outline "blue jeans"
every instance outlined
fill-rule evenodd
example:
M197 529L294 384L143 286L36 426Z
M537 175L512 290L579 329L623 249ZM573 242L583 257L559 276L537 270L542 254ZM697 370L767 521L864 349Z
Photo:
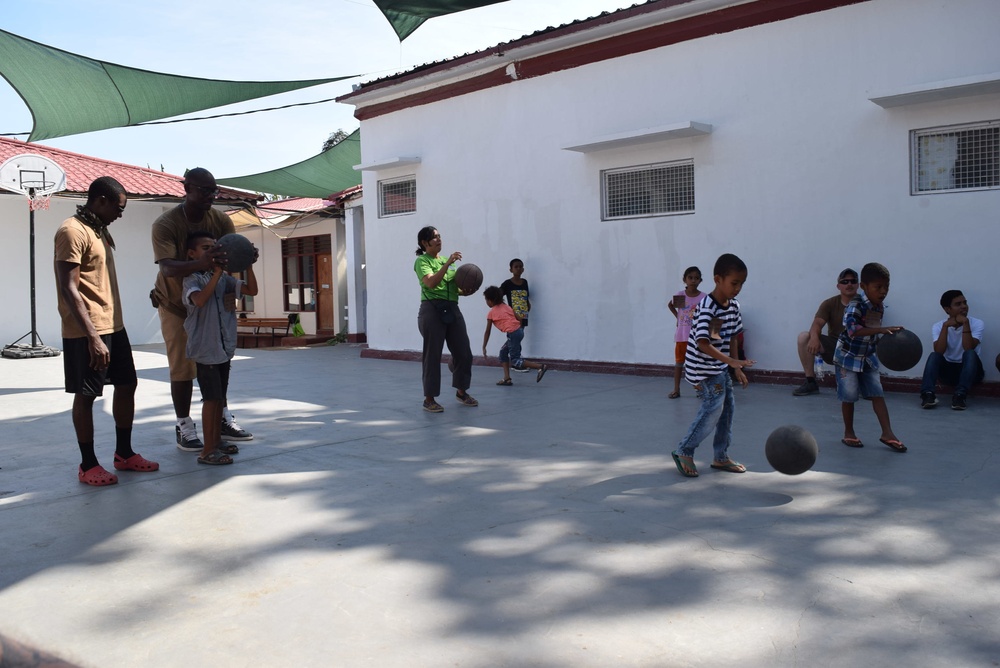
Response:
M725 461L729 458L727 452L731 441L732 431L732 422L735 406L734 390L732 380L727 368L722 372L694 385L695 392L701 403L697 416L683 439L679 443L676 454L693 457L694 450L712 429L714 422L715 435L713 443L714 457L716 461Z
M521 345L524 335L523 325L521 328L507 334L507 340L500 350L499 357L501 362L509 362L513 368L518 369L523 368L524 364L521 354Z
M884 394L881 384L879 372L866 364L863 371L859 372L849 370L840 366L836 366L837 384L837 399L843 403L854 403L858 401L859 395L867 399L882 398Z
M926 362L922 380L921 393L935 391L936 382L939 378L943 383L954 386L954 395L965 396L973 385L982 381L984 377L984 370L978 354L973 350L968 350L963 353L962 362L951 362L946 360L942 354L935 352L931 352Z

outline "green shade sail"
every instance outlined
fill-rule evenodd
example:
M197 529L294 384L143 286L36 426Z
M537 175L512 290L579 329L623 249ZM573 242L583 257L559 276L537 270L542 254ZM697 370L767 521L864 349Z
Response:
M350 78L355 75L323 79L276 82L253 82L214 80L179 76L126 67L85 57L41 44L0 29L0 73L25 101L33 116L33 127L29 142L118 127L124 127Z
M429 19L462 11L498 3L505 0L375 0L375 3L389 21L401 41L411 34L425 21Z
M325 198L330 195L361 184L361 173L353 168L361 162L360 133L358 129L327 151L301 162L274 170L246 176L218 179L219 184L251 191L294 197L312 197Z

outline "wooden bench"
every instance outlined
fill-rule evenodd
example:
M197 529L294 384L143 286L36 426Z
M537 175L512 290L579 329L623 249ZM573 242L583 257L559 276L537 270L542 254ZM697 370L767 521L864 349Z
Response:
M273 346L276 337L288 337L294 321L295 314L282 318L255 318L249 317L237 319L237 331L238 337L237 346L245 348L260 347L260 340L266 336L269 340L269 345ZM248 344L253 340L253 345Z

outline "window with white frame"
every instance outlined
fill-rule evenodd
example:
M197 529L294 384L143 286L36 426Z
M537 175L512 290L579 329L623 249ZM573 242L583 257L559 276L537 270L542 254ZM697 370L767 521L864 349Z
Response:
M378 182L379 202L379 218L416 212L416 183L415 176L411 175L395 179L382 180Z
M1000 121L985 122L911 131L911 194L949 192L1000 188Z
M693 159L608 170L602 171L602 220L610 220L694 213L695 207L694 170Z

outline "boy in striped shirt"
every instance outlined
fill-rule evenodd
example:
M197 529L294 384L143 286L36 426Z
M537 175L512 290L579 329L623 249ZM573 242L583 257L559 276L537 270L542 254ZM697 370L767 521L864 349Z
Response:
M726 253L718 258L713 271L715 289L701 300L694 315L684 365L685 379L692 384L701 405L693 423L671 456L680 473L687 477L698 477L698 472L693 460L694 450L715 426L712 468L735 473L745 472L747 467L729 458L728 453L732 432L731 426L735 405L733 381L728 369L733 368L735 377L745 389L749 383L742 369L754 365L754 360L740 360L737 337L743 330L739 304L735 298L740 292L747 277L747 266L738 256Z

